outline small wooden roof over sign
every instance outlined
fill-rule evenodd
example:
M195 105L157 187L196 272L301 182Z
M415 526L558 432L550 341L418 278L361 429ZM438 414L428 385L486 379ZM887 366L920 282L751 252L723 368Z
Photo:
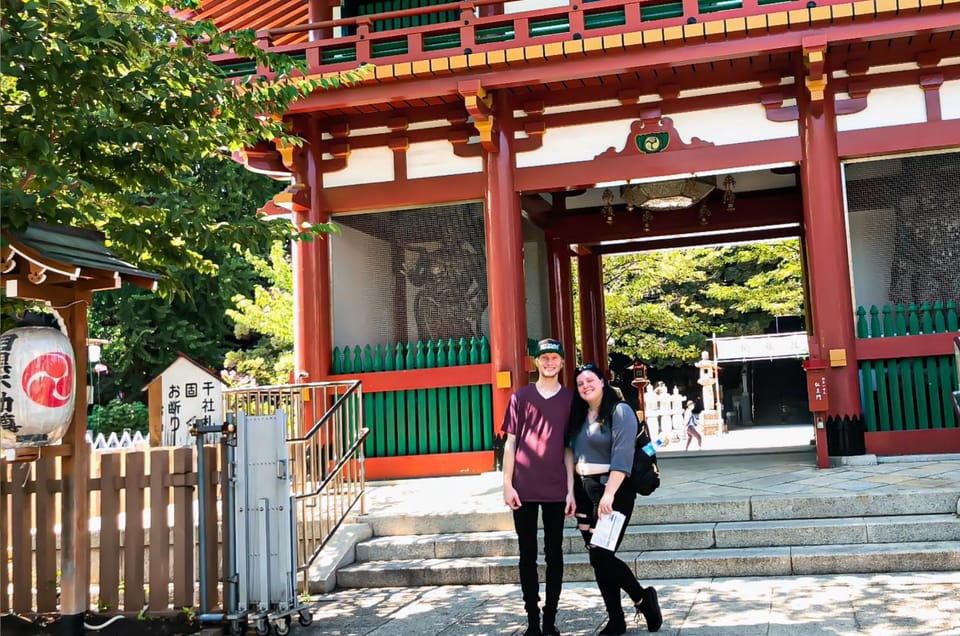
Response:
M115 256L104 245L104 235L99 232L36 223L29 225L25 231L4 230L0 266L5 291L8 297L43 299L50 297L51 287L60 287L65 292L90 292L120 288L122 282L127 282L152 291L156 289L159 275L143 271Z

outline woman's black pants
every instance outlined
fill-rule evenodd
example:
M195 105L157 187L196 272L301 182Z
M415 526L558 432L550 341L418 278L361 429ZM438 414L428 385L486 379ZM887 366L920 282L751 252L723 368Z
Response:
M590 546L591 531L580 530L588 550L590 562L609 617L614 620L624 620L624 615L621 602L621 590L625 591L635 604L642 600L643 589L629 566L617 556L615 551ZM605 488L605 477L602 482L600 476L582 476L577 475L575 479L575 492L578 525L589 524L592 529L596 524L599 502ZM636 494L628 484L623 483L614 496L613 509L625 515L625 520L616 544L619 548L633 512Z

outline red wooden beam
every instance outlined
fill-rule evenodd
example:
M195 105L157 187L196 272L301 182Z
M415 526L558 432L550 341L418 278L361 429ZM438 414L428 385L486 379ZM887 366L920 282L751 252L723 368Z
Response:
M491 364L471 365L426 369L331 375L324 381L346 381L361 380L363 393L373 393L391 391L490 384L492 380Z
M960 430L954 429L929 429L905 431L870 432L865 433L865 449L867 453L882 456L921 454L936 454L960 452Z
M700 226L695 207L680 211L656 213L652 226L656 228L656 234L667 235L687 233L706 229L714 231L775 225L798 224L802 221L802 201L799 191L784 194L744 197L737 200L735 212L728 212L718 205L714 204L709 226ZM599 213L565 216L551 221L547 227L548 236L568 243L585 244L599 243L603 241L632 240L638 236L651 235L643 230L643 221L639 211L629 212L617 212L612 225L607 224ZM794 235L798 230L794 229L789 232Z
M782 139L663 152L659 154L641 155L634 157L609 157L574 163L533 167L518 169L516 183L521 192L538 192L561 188L632 179L651 178L666 175L689 174L695 168L698 172L733 171L739 168L798 162L800 158L800 141L797 136Z
M398 457L366 457L364 466L366 479L370 481L392 479L403 479L452 475L479 474L491 471L494 467L494 451L476 451L474 452L444 453L425 455L414 455Z
M706 237L701 235L670 238L656 238L652 240L640 240L621 243L594 246L590 249L594 253L606 255L611 254L634 253L648 251L686 247L702 247L707 240L712 244L750 242L779 239L797 238L800 234L800 227L782 227L766 229L754 229L742 232L729 231ZM688 227L690 234L705 231L714 231L712 225ZM635 212L628 212L625 214L635 214Z
M340 213L371 210L396 209L420 206L431 200L460 201L480 200L483 198L485 178L482 172L469 174L430 178L401 180L324 189L324 200L328 210L332 213ZM442 193L432 195L428 193Z
M955 148L960 146L960 120L950 120L902 125L843 132L838 134L838 151L840 156L845 158L856 157L863 157L909 151Z
M856 359L861 360L873 360L948 355L953 354L953 339L957 336L956 332L924 335L887 337L879 338L858 338L856 342Z

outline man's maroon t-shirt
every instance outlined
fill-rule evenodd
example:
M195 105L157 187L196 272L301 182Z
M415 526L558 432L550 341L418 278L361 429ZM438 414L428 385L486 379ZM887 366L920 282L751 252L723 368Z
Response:
M542 397L534 384L520 388L511 398L501 428L502 432L516 436L516 451L512 483L522 502L565 502L567 491L567 478L564 464L565 434L568 424L573 395L572 390L564 387L548 399Z

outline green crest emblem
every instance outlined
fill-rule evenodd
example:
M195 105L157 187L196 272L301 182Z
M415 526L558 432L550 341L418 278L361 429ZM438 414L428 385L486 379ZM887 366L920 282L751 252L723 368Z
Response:
M643 134L635 136L635 141L638 149L645 154L652 154L661 152L667 148L669 141L669 133L665 132Z

